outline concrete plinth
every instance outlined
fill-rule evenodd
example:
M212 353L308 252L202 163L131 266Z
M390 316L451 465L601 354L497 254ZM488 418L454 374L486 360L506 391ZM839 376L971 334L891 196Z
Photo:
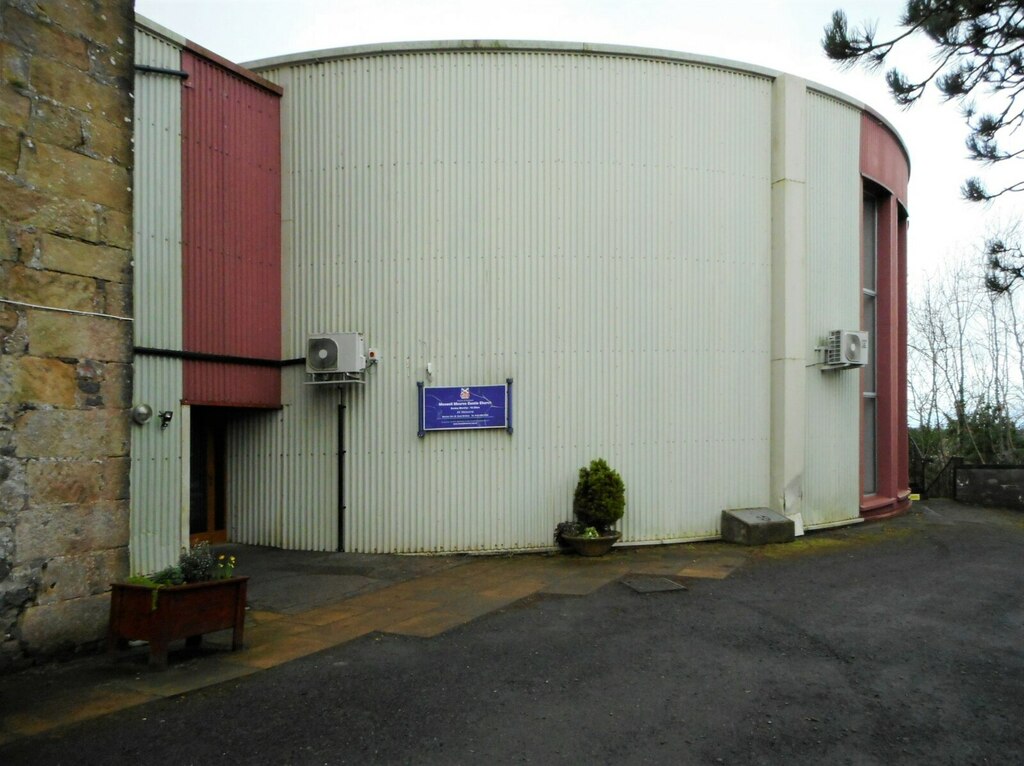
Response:
M759 545L771 543L783 543L793 541L795 536L795 526L793 521L780 513L767 508L749 508L745 509L722 510L721 533L723 541L747 545Z

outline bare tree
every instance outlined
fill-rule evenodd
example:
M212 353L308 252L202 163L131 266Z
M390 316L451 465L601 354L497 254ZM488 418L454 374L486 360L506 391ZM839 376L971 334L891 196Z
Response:
M1015 460L1019 451L1021 417L1024 412L1024 322L1024 305L1017 289L990 292L978 274L976 262L965 259L935 274L908 306L908 400L911 422L919 448L943 462L954 455L981 462Z

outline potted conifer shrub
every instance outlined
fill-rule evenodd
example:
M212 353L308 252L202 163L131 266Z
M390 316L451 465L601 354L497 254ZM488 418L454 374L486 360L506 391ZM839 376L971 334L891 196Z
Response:
M610 528L623 517L625 506L625 492L624 483L618 472L611 468L604 459L598 458L579 470L579 477L573 500L574 522L560 524L556 531L556 537L582 556L602 556L621 538L621 532Z

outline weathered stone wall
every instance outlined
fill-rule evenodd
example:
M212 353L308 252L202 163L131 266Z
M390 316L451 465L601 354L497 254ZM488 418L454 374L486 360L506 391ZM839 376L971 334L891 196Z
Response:
M0 228L0 545L0 670L93 641L104 635L109 583L127 571L131 322L122 319L131 315L133 0L4 0L0 5Z
M964 465L957 468L955 476L955 497L960 502L988 507L1024 510L1024 466L974 466Z

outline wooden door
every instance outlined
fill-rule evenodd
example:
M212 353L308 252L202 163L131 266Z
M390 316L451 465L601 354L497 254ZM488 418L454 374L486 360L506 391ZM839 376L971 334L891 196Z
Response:
M226 416L216 408L193 407L191 413L190 458L190 545L203 541L218 543L227 541L225 477Z

